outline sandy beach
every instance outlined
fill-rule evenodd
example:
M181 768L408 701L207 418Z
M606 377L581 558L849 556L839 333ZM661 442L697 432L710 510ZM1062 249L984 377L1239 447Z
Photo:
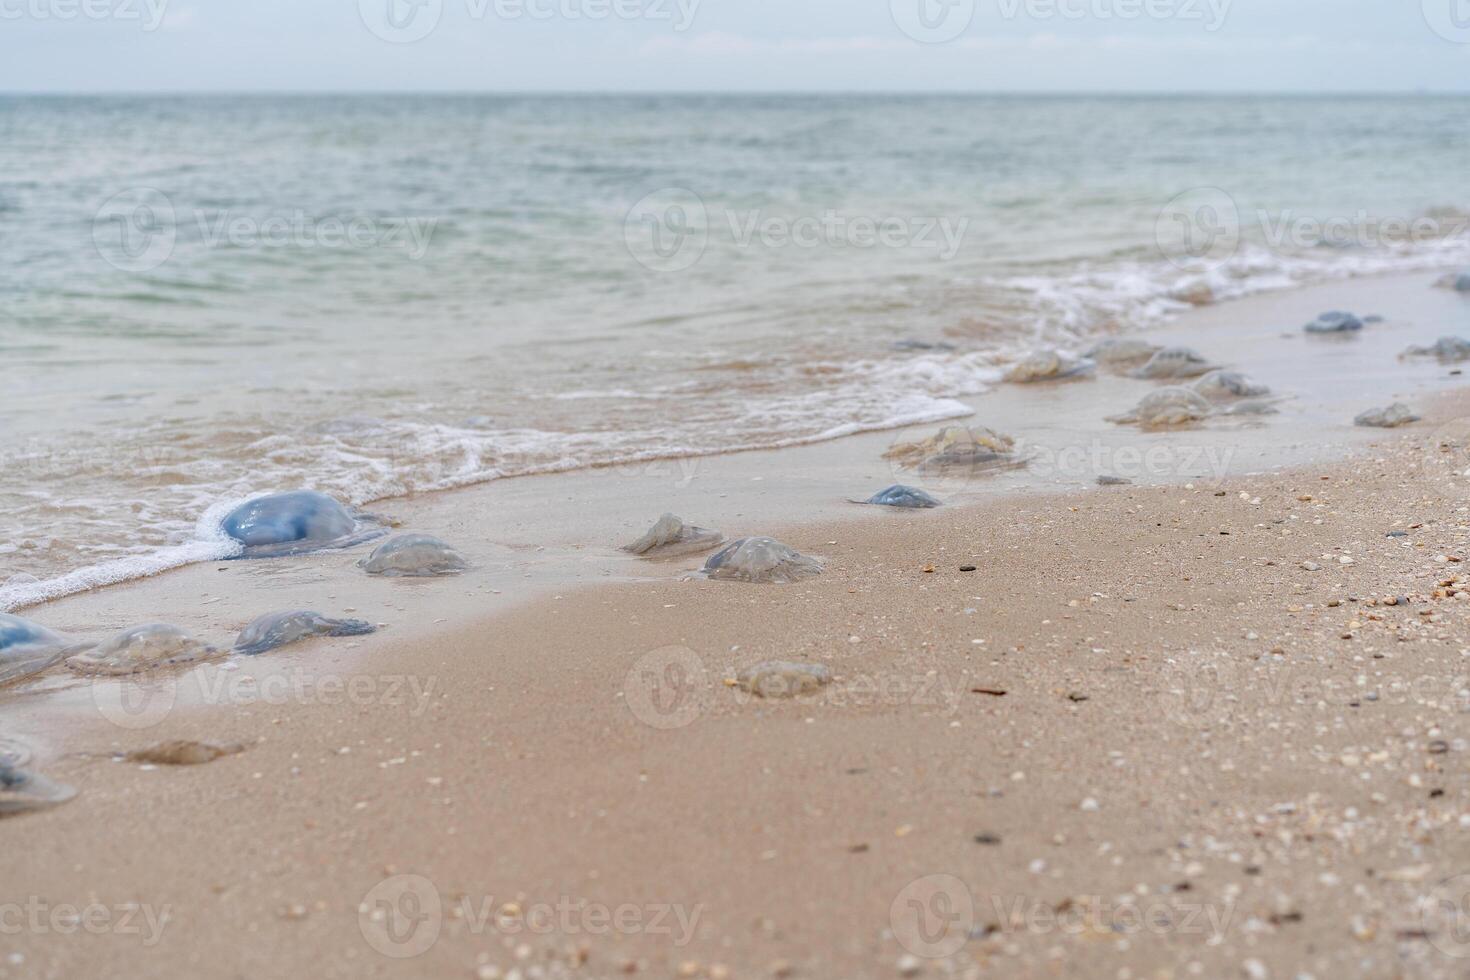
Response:
M1185 342L1291 396L1276 416L1152 434L1103 422L1154 386L1111 376L1074 384L1004 387L975 399L972 420L1018 436L1034 455L1026 471L932 484L946 508L897 514L845 503L904 477L882 458L889 445L936 429L876 433L790 449L531 478L403 500L382 508L404 527L453 540L475 566L458 579L372 581L353 566L363 550L271 562L209 563L27 609L23 615L84 637L163 620L223 644L262 611L307 607L371 620L380 632L122 681L78 679L62 669L6 692L4 741L32 767L80 791L66 806L4 820L0 976L701 977L1460 977L1470 952L1457 914L1470 890L1470 785L1462 770L1470 689L1470 582L1463 592L1470 401L1454 368L1396 355L1461 327L1466 301L1420 275L1343 282L1200 308L1149 339ZM731 535L769 533L826 563L821 577L779 587L709 581L694 575L703 558L641 563L617 551L666 510ZM730 684L740 670L771 659L827 666L832 683L795 700L758 699ZM245 748L201 767L154 766L114 758L173 738ZM1346 342L1303 337L1298 326L1327 307L1387 317ZM1355 413L1406 400L1425 420L1392 433L1353 427Z

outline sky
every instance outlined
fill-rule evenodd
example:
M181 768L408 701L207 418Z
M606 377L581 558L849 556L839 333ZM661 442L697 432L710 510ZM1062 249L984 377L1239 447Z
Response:
M1470 0L0 0L0 92L599 91L1362 92L1470 92Z

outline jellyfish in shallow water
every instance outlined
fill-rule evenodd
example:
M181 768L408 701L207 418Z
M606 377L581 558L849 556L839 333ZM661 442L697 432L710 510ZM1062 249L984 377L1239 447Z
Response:
M623 551L651 560L676 557L704 552L716 547L724 541L724 536L721 532L687 524L671 513L667 513L656 522L648 532L635 542L624 547Z
M0 818L30 811L48 808L64 803L75 797L76 789L53 781L41 775L20 768L0 759Z
M703 569L711 579L759 583L787 584L822 574L823 566L819 560L803 555L786 545L768 537L751 537L735 541L709 558Z
M357 564L369 574L386 577L434 577L458 574L468 568L468 563L457 551L443 541L427 535L400 535L378 546L369 556Z
M253 657L313 637L351 637L374 633L376 628L366 621L330 619L314 611L292 611L269 614L258 618L247 626L236 641L234 652Z
M1212 364L1193 349L1182 347L1160 349L1145 365L1130 373L1133 377L1146 380L1162 380L1195 378L1218 369L1218 365Z
M1270 395L1269 387L1257 383L1244 374L1238 372L1221 370L1211 372L1194 383L1191 387L1200 394L1213 401L1223 401L1240 398L1258 398Z
M1041 350L1029 354L1012 366L1005 376L1005 380L1014 383L1030 383L1042 381L1078 378L1093 373L1096 369L1096 363L1059 350Z
M921 489L903 485L895 485L881 491L862 503L873 505L905 509L928 509L940 507L942 503Z
M1448 336L1439 339L1435 344L1428 347L1418 346L1410 347L1402 356L1406 358L1433 357L1444 363L1457 363L1470 359L1470 341L1456 337Z
M1105 340L1097 344L1083 354L1085 358L1112 369L1120 369L1130 366L1140 365L1148 361L1164 348L1143 340L1122 338Z
M98 675L120 676L191 663L222 656L224 651L196 640L183 630L172 625L152 624L131 629L119 634L89 652L67 659L67 666L78 673Z
M377 518L348 510L335 500L323 494L309 491L297 491L258 498L236 507L224 518L223 531L244 546L239 558L260 559L300 555L318 551L343 549L360 544L387 533Z
M826 666L773 661L760 664L740 671L736 679L736 684L741 690L761 698L770 699L789 699L813 694L832 681L831 672Z
M1364 329L1364 321L1359 317L1350 313L1340 311L1324 312L1315 320L1304 327L1305 332L1316 334L1332 334L1355 333Z
M91 644L75 642L33 622L8 614L0 614L0 686L44 671L69 656L87 649Z
M905 468L944 473L968 470L972 475L1017 468L1025 465L1027 459L1016 451L1014 439L984 427L948 426L928 440L894 445L884 456Z
M1213 406L1197 392L1187 387L1167 387L1151 393L1142 400L1131 412L1109 418L1108 421L1120 424L1135 424L1145 428L1181 425L1211 417L1214 412Z
M1385 408L1371 410L1360 415L1355 420L1355 425L1362 427L1383 428L1394 428L1420 421L1421 417L1415 414L1405 405L1401 403L1396 403Z

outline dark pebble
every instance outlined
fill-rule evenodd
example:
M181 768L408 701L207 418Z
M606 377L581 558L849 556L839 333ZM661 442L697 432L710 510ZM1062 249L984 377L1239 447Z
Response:
M960 567L959 571L968 573L977 571L977 566L971 565L964 565Z

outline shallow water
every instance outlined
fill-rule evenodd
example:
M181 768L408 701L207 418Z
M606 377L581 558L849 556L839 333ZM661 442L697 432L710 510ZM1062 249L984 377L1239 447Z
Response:
M0 350L9 368L0 429L0 609L229 552L210 509L261 492L313 486L354 504L517 474L792 443L968 413L960 400L997 382L996 354L1071 341L1095 329L1144 327L1197 301L1370 271L1470 263L1460 227L1470 99L667 98L1 98L0 106ZM1204 184L1227 189L1243 218L1242 248L1228 259L1168 262L1156 243L1169 200ZM1347 247L1268 241L1286 220L1352 218L1359 213L1406 220L1436 214L1453 238ZM894 350L896 340L951 343L956 349ZM897 232L880 245L865 242L864 222Z

